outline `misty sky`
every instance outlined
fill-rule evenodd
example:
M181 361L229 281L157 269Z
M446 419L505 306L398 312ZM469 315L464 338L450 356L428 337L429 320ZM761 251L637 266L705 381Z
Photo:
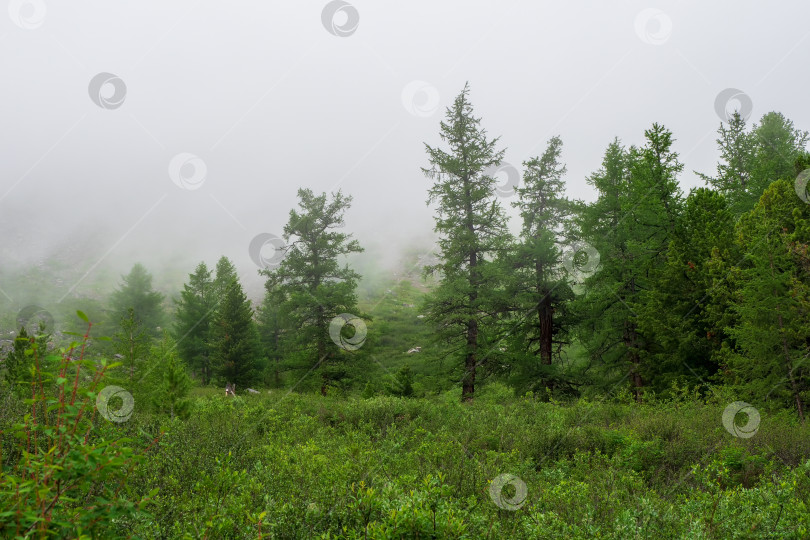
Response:
M325 1L249 2L171 1L13 1L0 21L0 109L2 116L0 176L0 264L16 266L60 252L89 283L100 267L124 269L141 260L156 274L168 267L190 272L197 261L227 254L250 279L260 282L247 250L252 238L263 232L280 235L300 186L323 192L341 189L355 198L346 226L371 253L393 257L399 248L429 239L433 215L425 203L429 183L419 169L427 164L423 143L438 143L438 124L447 105L469 80L472 101L490 135L499 135L509 163L516 165L541 152L550 136L563 138L569 196L589 200L594 196L584 179L599 167L605 146L617 135L625 144L643 144L643 131L657 120L673 131L685 170L680 180L684 191L700 183L692 171L713 172L717 156L715 99L725 88L741 89L740 107L750 98L751 123L770 110L781 111L801 129L810 129L806 79L810 6L807 2L640 2L426 1L390 2L353 0L350 5L331 5L335 17L324 16ZM94 80L99 73L113 74L119 87Z

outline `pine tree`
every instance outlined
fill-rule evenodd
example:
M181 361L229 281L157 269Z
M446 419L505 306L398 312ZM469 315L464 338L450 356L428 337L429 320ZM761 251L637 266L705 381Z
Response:
M463 359L462 401L471 401L474 396L477 368L497 350L496 344L497 320L504 309L503 286L505 270L497 261L505 254L510 241L504 211L495 196L496 179L487 174L488 169L501 163L505 151L496 149L498 138L489 140L468 99L469 87L467 84L446 112L446 120L440 123L440 137L449 150L426 146L430 167L423 169L424 175L435 182L429 191L428 204L437 203L434 230L441 236L438 242L442 261L437 267L444 278L425 304L430 318L436 325L440 336L457 347Z
M360 275L345 264L341 267L341 259L351 254L364 251L352 235L338 231L344 225L344 212L350 207L352 199L339 191L328 198L326 192L316 196L310 189L298 189L299 209L290 211L289 221L284 228L284 239L287 245L285 256L278 267L261 271L268 279L266 285L269 300L264 315L279 318L276 323L262 325L265 334L263 339L274 348L282 347L296 367L305 370L319 368L321 375L321 392L326 395L329 384L345 375L345 371L334 363L341 357L339 346L330 341L329 327L333 319L344 312L359 316L357 304L356 289ZM281 320L290 331L283 334L277 326ZM283 339L283 343L276 344L276 338Z
M210 336L211 364L214 372L222 382L235 383L239 389L250 386L259 380L261 364L261 351L258 333L253 318L253 309L237 279L233 278L231 282L224 284L225 293L211 323Z
M202 261L196 268L194 273L189 275L189 282L183 286L179 299L176 303L177 307L174 329L174 335L180 357L201 379L204 385L209 384L212 376L210 361L209 341L210 323L216 308L214 293L214 285L211 272Z
M159 337L161 333L161 327L164 323L165 317L162 306L163 295L152 288L152 277L142 264L135 264L129 274L122 277L122 285L111 295L112 317L116 324L130 317L130 310L132 310L136 323L151 337Z

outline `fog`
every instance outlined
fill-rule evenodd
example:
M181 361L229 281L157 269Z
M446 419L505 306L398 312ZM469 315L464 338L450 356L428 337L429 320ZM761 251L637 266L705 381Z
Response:
M9 270L57 258L66 277L59 286L64 295L82 296L104 275L116 276L141 261L154 273L183 277L202 259L212 264L221 254L233 259L250 291L262 287L247 246L258 233L281 234L299 187L328 192L340 189L355 198L345 224L367 250L363 264L395 265L404 249L431 249L432 209L425 204L429 183L419 169L427 164L423 143L436 144L444 109L469 80L473 105L490 135L498 136L513 166L542 151L549 136L562 136L569 196L591 201L594 195L584 179L599 167L605 146L616 136L626 144L643 144L643 131L656 121L672 130L685 168L680 180L685 192L701 183L693 171L713 173L718 154L714 140L721 118L715 101L725 89L739 89L728 105L749 108L751 123L770 110L781 111L801 129L810 127L805 79L809 8L805 2L527 2L415 1L394 3L356 0L325 13L326 1L266 2L155 1L119 2L77 0L69 2L13 0L0 23L0 110L2 114L0 176L0 268ZM20 305L27 302L5 287L5 296Z

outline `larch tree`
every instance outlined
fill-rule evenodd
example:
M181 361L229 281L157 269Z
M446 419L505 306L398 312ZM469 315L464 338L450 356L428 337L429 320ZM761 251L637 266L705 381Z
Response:
M283 346L293 365L292 369L310 370L319 369L321 377L321 393L325 395L330 385L343 376L343 371L336 364L344 351L356 350L353 346L348 349L330 339L330 324L339 315L348 313L359 317L356 290L360 275L348 266L346 256L364 251L352 234L341 231L344 226L344 214L350 207L352 198L341 193L315 195L310 189L298 189L299 208L291 210L282 235L286 244L284 257L276 268L265 269L260 272L267 277L266 288L270 304L263 311L263 316L281 318L290 331L284 333ZM274 344L275 337L266 332L276 332L269 320L263 326L265 344ZM350 322L341 331L350 332L350 325L357 331ZM279 311L272 314L271 309Z
M703 180L726 198L732 211L737 215L749 209L750 194L752 189L751 180L755 147L754 139L746 128L746 119L736 110L729 119L727 124L721 122L716 140L720 154L720 159L716 168L716 177L698 173Z
M658 288L671 240L674 238L677 220L682 210L683 199L677 178L683 167L672 147L674 140L670 131L657 123L645 131L646 145L640 148L631 148L630 155L628 205L624 211L625 219L630 220L630 239L628 246L634 269L625 290L632 317L627 321L624 343L631 366L630 379L637 399L641 399L642 389L650 383L651 375L649 368L655 364L655 355L661 348L654 334L645 330L650 327L646 319L657 318L659 314L644 309L648 304L648 298Z
M792 177L794 162L805 151L808 140L808 133L795 128L792 122L780 113L770 112L763 115L758 124L754 124L750 131L746 131L746 120L736 111L729 120L728 125L722 124L719 129L717 142L721 157L715 177L699 174L707 183L726 196L731 210L737 217L753 208L764 191L774 181Z
M566 273L564 260L566 246L572 243L572 203L565 197L563 177L567 168L559 161L563 143L559 137L552 137L544 153L525 162L522 186L516 189L518 200L512 204L519 210L522 221L522 231L509 263L510 273L507 289L514 315L506 322L511 325L513 318L517 320L516 327L510 332L514 358L518 362L517 379L521 386L536 390L537 383L555 387L559 383L549 368L555 358L559 361L561 348L569 342L569 334L573 321L568 306L574 295Z
M598 252L600 259L600 270L585 279L584 289L575 304L580 319L577 328L577 336L585 348L591 361L602 371L596 382L603 385L606 389L620 383L627 377L627 350L625 344L633 313L626 301L634 270L634 260L630 251L632 228L624 213L628 207L629 175L628 152L616 138L606 149L600 169L588 177L587 181L598 193L595 201L580 208L577 220L582 239Z
M445 120L440 123L440 136L447 149L425 145L430 165L422 172L435 183L429 190L428 204L436 204L435 230L439 235L438 245L442 261L433 268L441 272L442 280L426 301L428 316L436 325L440 336L455 346L463 360L462 401L471 401L474 396L477 368L497 351L497 323L504 309L503 287L505 271L499 261L507 251L510 242L505 213L495 194L496 179L487 173L502 162L504 151L496 149L498 138L490 139L474 113L469 98L469 85L465 86L446 112Z
M118 330L113 337L113 346L116 353L122 360L127 369L130 382L134 381L135 374L137 366L145 361L147 357L152 339L147 331L143 326L140 320L136 317L134 308L129 308L126 316L121 319Z
M268 363L267 367L270 371L271 384L276 387L281 386L282 382L282 374L286 340L289 330L289 322L285 320L283 307L287 298L282 288L269 279L265 284L266 290L262 303L259 307L257 315L257 324L264 355Z
M642 330L649 327L642 318L656 315L644 311L645 296L656 288L683 202L676 177L683 168L672 148L672 134L661 125L655 124L645 132L646 144L642 147L632 147L625 152L617 141L608 147L602 170L589 179L599 192L598 200L584 209L581 218L581 227L586 240L599 252L602 269L586 280L587 292L579 303L583 312L582 338L593 359L601 362L614 377L628 377L635 396L639 401L646 385L645 370L652 362L658 346L653 335Z

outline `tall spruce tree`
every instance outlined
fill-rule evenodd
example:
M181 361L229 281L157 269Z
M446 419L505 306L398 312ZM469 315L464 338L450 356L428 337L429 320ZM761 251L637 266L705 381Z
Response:
M345 260L346 256L364 251L358 242L349 234L340 231L344 224L344 213L350 207L352 199L339 191L329 197L324 193L316 196L310 189L298 189L299 209L292 209L283 236L287 246L284 257L278 267L260 271L268 278L266 286L271 304L266 306L265 316L280 316L291 331L285 333L283 346L292 364L291 369L311 370L317 368L321 375L321 392L326 395L329 385L346 373L334 363L342 356L340 347L330 339L330 324L334 318L343 313L361 316L358 311L356 289L360 275L349 267ZM279 331L276 337L282 337L279 329L269 325L263 325L265 343L274 343L275 337L266 333ZM279 309L276 315L271 315L270 309Z
M223 283L224 293L210 327L210 346L212 369L222 383L234 383L239 388L249 387L259 381L261 372L261 349L258 333L253 317L253 309L238 280L235 276L229 283Z
M446 112L445 120L440 125L440 136L447 150L425 144L430 166L422 171L434 183L429 192L428 204L436 203L435 230L440 236L438 243L442 261L436 267L442 274L442 281L425 302L429 319L435 323L440 336L456 347L462 358L462 401L471 401L474 396L477 368L497 351L497 322L504 308L504 268L499 262L508 248L510 240L504 212L495 195L496 180L486 172L501 163L505 151L496 149L498 139L489 139L478 118L474 116L469 97L469 85L465 86Z
M183 289L180 294L180 298L176 303L177 307L173 334L180 357L185 363L201 380L204 385L209 384L212 376L210 360L209 341L210 323L216 308L212 275L205 263L201 261L189 278L188 283L183 285Z

